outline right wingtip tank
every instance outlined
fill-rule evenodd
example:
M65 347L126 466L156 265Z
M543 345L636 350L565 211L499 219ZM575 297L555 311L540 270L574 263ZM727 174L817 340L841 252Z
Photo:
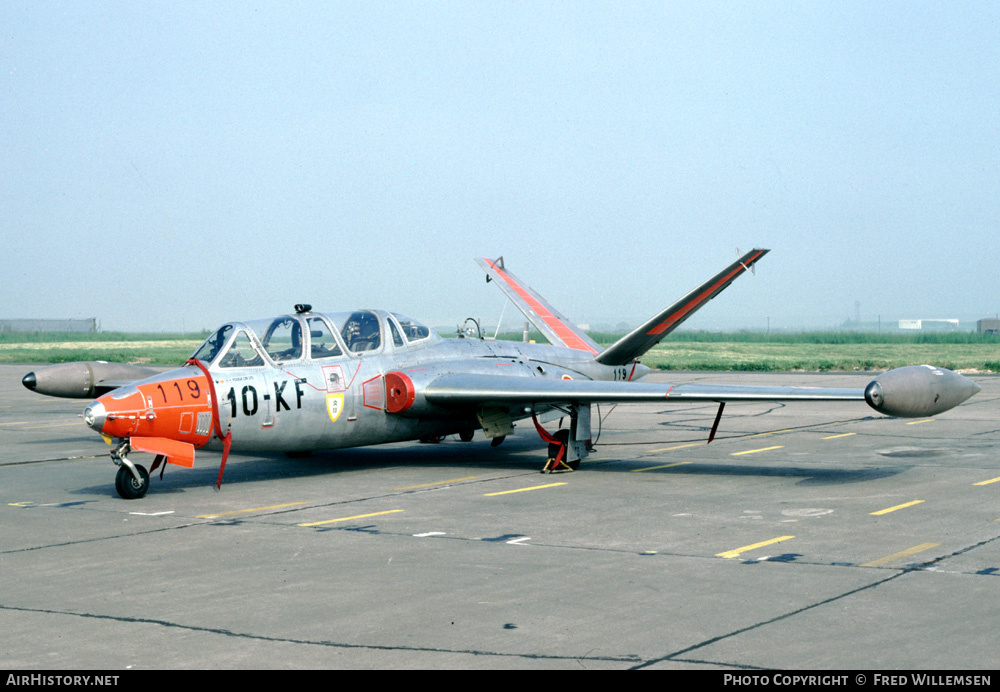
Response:
M947 369L928 365L902 367L891 370L879 376L865 388L865 399L872 408L887 415L902 417L916 417L931 416L948 410L962 403L981 390L980 386L965 376Z

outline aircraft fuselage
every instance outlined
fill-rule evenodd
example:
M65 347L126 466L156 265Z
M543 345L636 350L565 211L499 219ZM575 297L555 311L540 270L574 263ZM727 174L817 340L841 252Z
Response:
M473 431L483 426L479 416L468 409L437 405L422 399L423 385L450 373L567 380L638 381L650 371L640 364L609 366L597 363L589 352L541 344L485 340L474 337L445 339L430 333L415 342L393 343L390 313L364 311L379 318L381 329L388 335L373 352L353 352L338 345L339 356L310 357L311 343L300 344L300 358L274 362L255 331L236 322L208 368L213 380L210 385L202 371L193 364L152 376L102 396L88 408L87 423L108 437L165 438L187 442L198 448L221 449L224 443L213 432L215 415L221 430L230 433L232 452L295 452L428 438ZM258 360L250 366L227 365L226 354L235 349L240 334L246 334ZM491 411L505 410L512 421L550 410L548 406L496 406ZM303 319L286 315L285 320Z

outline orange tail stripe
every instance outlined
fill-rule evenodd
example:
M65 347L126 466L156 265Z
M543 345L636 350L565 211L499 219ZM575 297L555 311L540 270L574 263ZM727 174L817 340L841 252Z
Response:
M756 261L763 253L758 253L749 259L747 263L731 271L710 287L697 296L692 300L655 327L646 333L649 335L656 335L661 333L667 329L675 322L700 304L723 284L728 281L733 277L746 269L746 267Z
M529 306L563 341L567 347L577 350L584 350L596 354L596 350L584 341L574 332L556 317L543 305L528 292L512 279L499 267L490 260L490 266Z

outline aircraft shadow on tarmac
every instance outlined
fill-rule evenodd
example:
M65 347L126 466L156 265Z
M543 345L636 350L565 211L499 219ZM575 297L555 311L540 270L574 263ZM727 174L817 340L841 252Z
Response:
M439 444L400 443L388 445L314 452L301 457L278 454L232 454L227 464L221 492L226 493L226 487L246 483L276 481L288 479L331 476L367 470L387 470L397 467L457 469L472 469L485 466L493 470L500 468L515 471L537 471L544 462L544 447L541 452L536 441L525 438L521 440L509 440L501 451L479 441L471 443L447 442ZM150 492L157 494L181 492L210 485L214 488L218 476L220 456L210 452L198 457L193 469L167 468L161 481L160 470L150 474L152 483ZM76 494L91 495L115 495L113 479L114 467L108 462L109 483L70 491ZM136 456L135 460L148 468L152 456Z
M410 443L317 452L301 458L278 455L233 455L227 467L223 487L248 483L326 476L369 470L387 470L396 467L471 471L480 466L493 471L501 469L517 472L531 472L539 470L544 462L544 448L540 449L536 441L525 438L508 440L501 449L493 449L482 442L464 443L448 441L441 444L420 444ZM649 474L802 478L796 485L811 486L839 485L883 479L906 472L911 466L894 464L890 467L839 468L810 466L767 466L742 463L712 463L690 462L683 465L649 470ZM159 471L155 472L151 491L157 494L182 492L215 484L218 474L218 456L206 454L193 469L167 469L161 481ZM612 458L588 462L578 473L600 473L623 474L656 463L651 459L629 459L627 455L616 455ZM109 483L70 491L81 495L100 495L115 494L109 466Z
M777 467L771 466L749 465L740 463L718 464L693 462L680 466L649 471L649 473L664 473L673 475L775 477L802 478L795 485L812 486L838 485L864 482L892 477L908 471L911 466L875 467L850 469L844 468L790 466Z

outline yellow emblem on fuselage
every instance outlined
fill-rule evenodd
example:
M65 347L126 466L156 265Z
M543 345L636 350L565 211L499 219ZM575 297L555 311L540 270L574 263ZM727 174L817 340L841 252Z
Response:
M328 394L326 398L327 408L329 416L332 422L335 422L341 414L344 407L344 393L337 393L335 394Z

